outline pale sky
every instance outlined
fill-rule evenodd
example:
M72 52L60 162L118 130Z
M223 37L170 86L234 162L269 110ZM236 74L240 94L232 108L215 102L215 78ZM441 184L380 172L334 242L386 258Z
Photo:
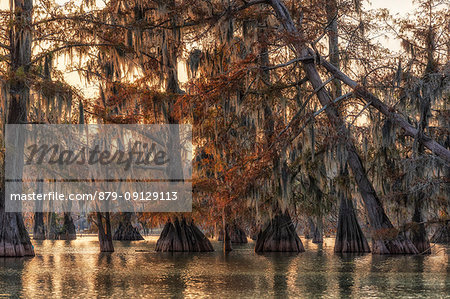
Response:
M393 16L394 15L398 14L403 16L414 11L415 8L413 4L413 0L372 0L368 2L364 1L362 6L366 9L370 9L387 8ZM77 73L65 74L66 80L70 82L74 85L84 91L85 96L92 96L98 91L98 87L94 85L87 85L81 81ZM186 81L186 71L184 63L180 63L178 67L179 74L179 78L182 83ZM387 41L384 37L379 41L384 44L389 44L389 47L393 50L399 49L399 43L397 42ZM0 9L9 9L9 0L0 0ZM57 63L61 64L60 69L64 69L64 59L60 58ZM62 4L68 1L66 0L56 0L57 3ZM102 0L97 0L100 4Z

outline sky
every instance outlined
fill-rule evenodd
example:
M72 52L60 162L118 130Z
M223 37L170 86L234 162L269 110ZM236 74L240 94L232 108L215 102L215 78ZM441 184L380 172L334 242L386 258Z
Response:
M414 10L413 0L372 0L370 1L363 1L363 7L367 9L372 9L387 8L393 16L397 14L404 16L408 13L412 13ZM88 85L80 79L77 73L65 73L65 79L72 84L83 91L84 95L90 97L94 95L98 90L97 86L92 84ZM186 69L183 63L179 63L178 68L180 82L183 83L187 81ZM389 46L393 50L399 49L399 43L383 38L379 41ZM9 0L0 0L0 9L9 9ZM64 58L60 58L57 63L62 66L66 65L65 64ZM63 4L68 0L56 0L56 3ZM100 5L101 0L97 0ZM35 3L38 0L34 0Z

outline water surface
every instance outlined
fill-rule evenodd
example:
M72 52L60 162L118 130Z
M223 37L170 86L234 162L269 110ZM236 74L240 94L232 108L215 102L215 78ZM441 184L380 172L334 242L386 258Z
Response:
M216 251L209 253L157 253L153 251L157 237L147 237L145 241L129 242L115 242L116 253L99 253L97 237L88 236L72 241L34 241L36 257L32 258L8 259L0 258L0 297L48 298L53 297L81 298L92 297L103 298L200 297L224 298L298 297L333 298L337 297L408 298L424 297L450 298L450 265L449 261L450 247L438 246L433 247L433 254L429 256L380 256L368 254L359 256L350 255L342 256L333 253L334 239L325 239L324 245L316 245L302 238L306 252L298 254L287 254L277 253L258 255L253 252L254 243L234 247L233 251L225 256L221 251L221 243L212 241Z

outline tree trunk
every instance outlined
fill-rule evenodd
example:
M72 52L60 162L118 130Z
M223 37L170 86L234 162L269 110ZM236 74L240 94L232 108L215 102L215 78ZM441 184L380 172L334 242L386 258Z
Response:
M180 222L176 216L174 221L168 220L157 242L155 250L159 252L205 252L214 251L214 250L210 242L202 232L196 226L192 220L190 224L183 218Z
M265 229L258 234L258 236L255 247L255 252L259 253L268 252L303 252L304 248L302 243L296 232L289 213L287 211L284 213L279 213L268 223Z
M323 220L322 216L317 216L316 219L316 225L313 221L312 218L309 218L311 222L312 226L313 229L311 230L312 240L313 243L323 243Z
M110 219L110 212L105 212L104 215L100 212L96 212L97 220L98 233L100 249L101 252L114 252L114 248L112 240L111 228ZM103 224L103 218L105 218L105 227Z
M59 239L59 234L57 221L56 217L56 213L52 212L49 212L47 215L47 239L51 240L55 240Z
M345 123L342 119L338 111L332 102L329 94L323 86L321 78L314 64L310 61L302 61L303 68L309 81L317 92L317 96L322 106L325 107L325 112L331 124L337 133L339 138L345 145L348 155L348 163L351 169L366 207L368 214L372 230L372 252L378 254L412 254L419 253L410 240L399 234L390 221L385 212L381 202L367 176L366 172L351 138L350 133ZM275 11L278 19L289 33L285 36L295 36L299 38L295 39L290 38L288 41L295 49L298 57L305 57L313 53L304 44L301 32L297 31L287 9L280 0L270 0L271 5Z
M46 238L46 234L44 220L44 213L39 211L41 211L42 203L42 201L36 201L35 205L36 207L36 211L38 211L34 213L34 220L33 235L33 239L36 240L45 240ZM37 185L38 183L36 193L40 195L43 191L43 182L38 180Z
M132 213L128 212L126 212L121 215L122 220L121 220L117 229L114 234L113 239L114 240L125 241L129 241L144 240L144 239L137 228L133 227L132 222L131 224Z
M442 244L450 244L450 221L446 221L446 223L445 224L440 226L431 239L432 244L433 243Z
M370 248L358 222L356 214L353 205L352 200L341 194L338 224L335 243L334 252L341 253L359 253L370 252Z
M231 243L242 244L244 244L248 242L246 234L235 222L232 226L228 225L227 230L228 230ZM218 241L223 241L223 230L221 230L219 236Z
M64 218L63 227L59 235L59 239L62 240L75 240L76 238L76 227L75 227L73 219L70 213L66 212L64 214Z
M45 228L44 221L44 213L40 212L35 212L34 215L34 219L33 238L35 240L45 240L46 238Z
M340 64L340 60L338 42L338 6L336 0L330 0L326 2L326 8L328 27L327 31L329 44L329 53L330 63L339 68ZM336 78L333 82L332 93L334 97L338 97L342 95L342 90L341 81Z
M431 248L429 240L428 240L425 226L423 222L422 211L422 206L423 202L422 202L421 198L417 198L414 202L414 214L412 219L413 225L410 229L410 238L413 243L420 253L425 254L431 254Z
M223 251L226 252L232 251L232 247L231 240L229 233L228 224L227 226L226 221L225 208L223 208L222 213L222 231L224 231L223 246Z
M10 86L10 101L8 110L7 121L8 124L18 124L25 123L27 118L27 105L29 97L29 88L26 81L26 76L29 70L29 64L31 60L31 46L32 38L31 33L32 13L33 5L32 0L15 0L10 2L13 6L11 9L14 15L11 23L13 26L10 33L10 41L11 73L16 75L23 72L24 75L13 77ZM27 231L25 227L21 213L5 213L5 190L2 182L0 193L0 257L11 257L34 256L34 249L32 245ZM24 148L24 140L20 140L17 149L18 151L17 156L22 160ZM15 161L17 173L21 176L23 169L23 162ZM17 184L18 193L21 193L21 185Z

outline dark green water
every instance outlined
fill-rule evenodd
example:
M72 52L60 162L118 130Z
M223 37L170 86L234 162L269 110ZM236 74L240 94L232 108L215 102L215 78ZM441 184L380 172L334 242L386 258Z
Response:
M217 252L195 254L189 253L167 254L153 252L156 237L149 237L146 241L134 242L115 242L116 252L112 254L102 254L98 252L98 244L95 237L83 237L73 241L35 241L36 257L23 259L0 259L0 297L48 298L55 297L80 298L160 298L203 297L226 298L298 297L307 298L365 297L380 298L450 298L450 247L434 246L432 256L377 256L369 254L361 256L340 256L332 253L334 239L326 239L322 247L303 239L306 252L297 255L289 254L274 254L258 255L253 252L253 243L241 246L234 246L234 251L225 256L220 250L220 243L213 242ZM136 252L136 250L147 250L150 252Z

